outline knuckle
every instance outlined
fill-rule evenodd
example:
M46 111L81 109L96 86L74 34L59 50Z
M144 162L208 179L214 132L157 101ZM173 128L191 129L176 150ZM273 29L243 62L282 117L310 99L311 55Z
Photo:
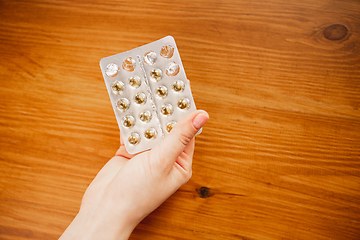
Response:
M187 146L191 140L192 138L190 137L186 134L180 132L180 136L179 140L180 142L183 146Z

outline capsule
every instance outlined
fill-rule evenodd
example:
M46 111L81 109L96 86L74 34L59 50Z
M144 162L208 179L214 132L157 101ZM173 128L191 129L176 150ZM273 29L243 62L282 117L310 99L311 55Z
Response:
M179 80L177 81L175 81L172 86L172 89L176 92L183 92L185 88L185 85L183 81Z
M128 138L129 143L133 145L137 145L140 141L140 135L138 133L134 132L130 134Z
M121 81L115 81L111 86L111 88L114 94L121 94L123 91L125 87L124 83Z
M140 92L141 93L137 93L134 98L135 103L140 104L145 104L146 102L146 95L144 93Z
M118 65L115 64L115 63L111 63L106 66L105 74L110 77L114 77L117 76L119 69Z
M176 124L176 121L171 121L167 123L166 126L166 130L169 134L170 132Z
M130 106L130 101L126 98L121 98L116 104L117 107L121 112L125 112Z
M143 122L147 123L151 121L152 115L150 111L146 110L146 111L141 112L139 115L140 120Z
M185 98L186 99L180 99L177 103L178 108L182 109L183 110L188 109L190 107L190 103L189 99Z
M133 116L129 115L127 116L126 116L122 119L122 123L124 127L129 128L133 127L135 124L135 118Z
M168 94L167 88L165 86L161 86L157 88L156 91L156 95L161 98L165 98Z
M136 63L134 59L131 57L127 57L129 58L125 59L122 65L122 68L127 71L131 72L134 71L135 67L136 67Z
M141 83L140 77L138 76L131 76L128 81L130 86L135 87L133 88L137 88L140 87Z
M168 59L172 57L174 52L174 48L170 45L164 45L166 46L162 46L160 53L161 56Z
M150 75L150 79L156 82L160 81L162 77L162 71L159 69L153 69L152 71L151 69Z
M173 106L169 103L165 103L161 108L161 112L162 114L168 116L166 115L171 115L173 112Z
M166 67L166 74L169 76L176 76L179 72L180 68L178 64L174 62L169 63Z
M150 128L146 130L145 130L144 134L145 138L149 139L153 139L156 138L156 134L157 134L156 130L154 128Z
M149 65L153 65L156 61L157 60L157 56L155 52L151 51L150 51L146 53L143 58L145 63Z

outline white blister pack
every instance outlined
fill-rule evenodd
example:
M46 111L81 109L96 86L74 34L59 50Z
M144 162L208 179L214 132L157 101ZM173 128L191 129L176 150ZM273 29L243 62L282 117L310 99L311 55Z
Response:
M175 41L173 37L168 36L159 40L126 52L121 53L101 59L100 66L115 114L126 149L131 154L137 153L152 148L160 142L171 130L180 119L189 113L196 110L195 103L191 92L190 85L185 73Z

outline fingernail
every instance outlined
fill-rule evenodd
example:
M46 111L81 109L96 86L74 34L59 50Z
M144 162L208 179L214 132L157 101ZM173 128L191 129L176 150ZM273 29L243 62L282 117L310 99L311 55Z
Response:
M209 117L209 115L205 112L203 113L201 113L196 116L193 121L193 126L198 130L208 121Z

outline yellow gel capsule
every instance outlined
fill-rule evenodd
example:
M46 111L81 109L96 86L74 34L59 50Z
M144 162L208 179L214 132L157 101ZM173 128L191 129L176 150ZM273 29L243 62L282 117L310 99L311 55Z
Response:
M133 145L137 145L140 141L140 137L138 133L134 132L133 133L132 132L128 138L129 143Z
M123 91L125 87L124 83L120 81L116 81L112 84L111 88L114 94L121 94Z
M150 75L150 79L156 82L160 81L162 77L162 71L159 69L153 69L152 71L151 69Z
M137 88L140 87L141 83L140 77L138 76L131 76L128 81L130 86L135 87L133 88Z
M150 129L145 130L144 134L145 138L149 139L153 139L156 138L156 130L154 128L150 128Z
M183 81L177 80L179 81L175 81L172 86L172 89L176 92L183 92L185 88L185 85Z
M116 104L117 108L121 111L124 112L128 109L130 105L130 101L126 98L121 98Z
M141 92L142 93L137 93L134 98L135 103L140 104L145 104L146 102L146 96L145 94Z
M151 121L152 116L151 112L147 110L148 111L144 111L139 114L139 117L142 122L146 122L147 123Z
M165 86L161 86L157 88L156 91L156 95L161 98L165 98L168 94L167 88Z
M186 99L180 99L177 103L178 108L182 109L184 110L189 108L190 107L190 103L189 99L185 98Z
M129 115L130 116L126 116L122 119L122 123L124 127L129 128L133 127L135 124L135 118L133 116Z
M171 115L173 112L173 106L169 103L165 103L161 108L161 113L164 115Z

